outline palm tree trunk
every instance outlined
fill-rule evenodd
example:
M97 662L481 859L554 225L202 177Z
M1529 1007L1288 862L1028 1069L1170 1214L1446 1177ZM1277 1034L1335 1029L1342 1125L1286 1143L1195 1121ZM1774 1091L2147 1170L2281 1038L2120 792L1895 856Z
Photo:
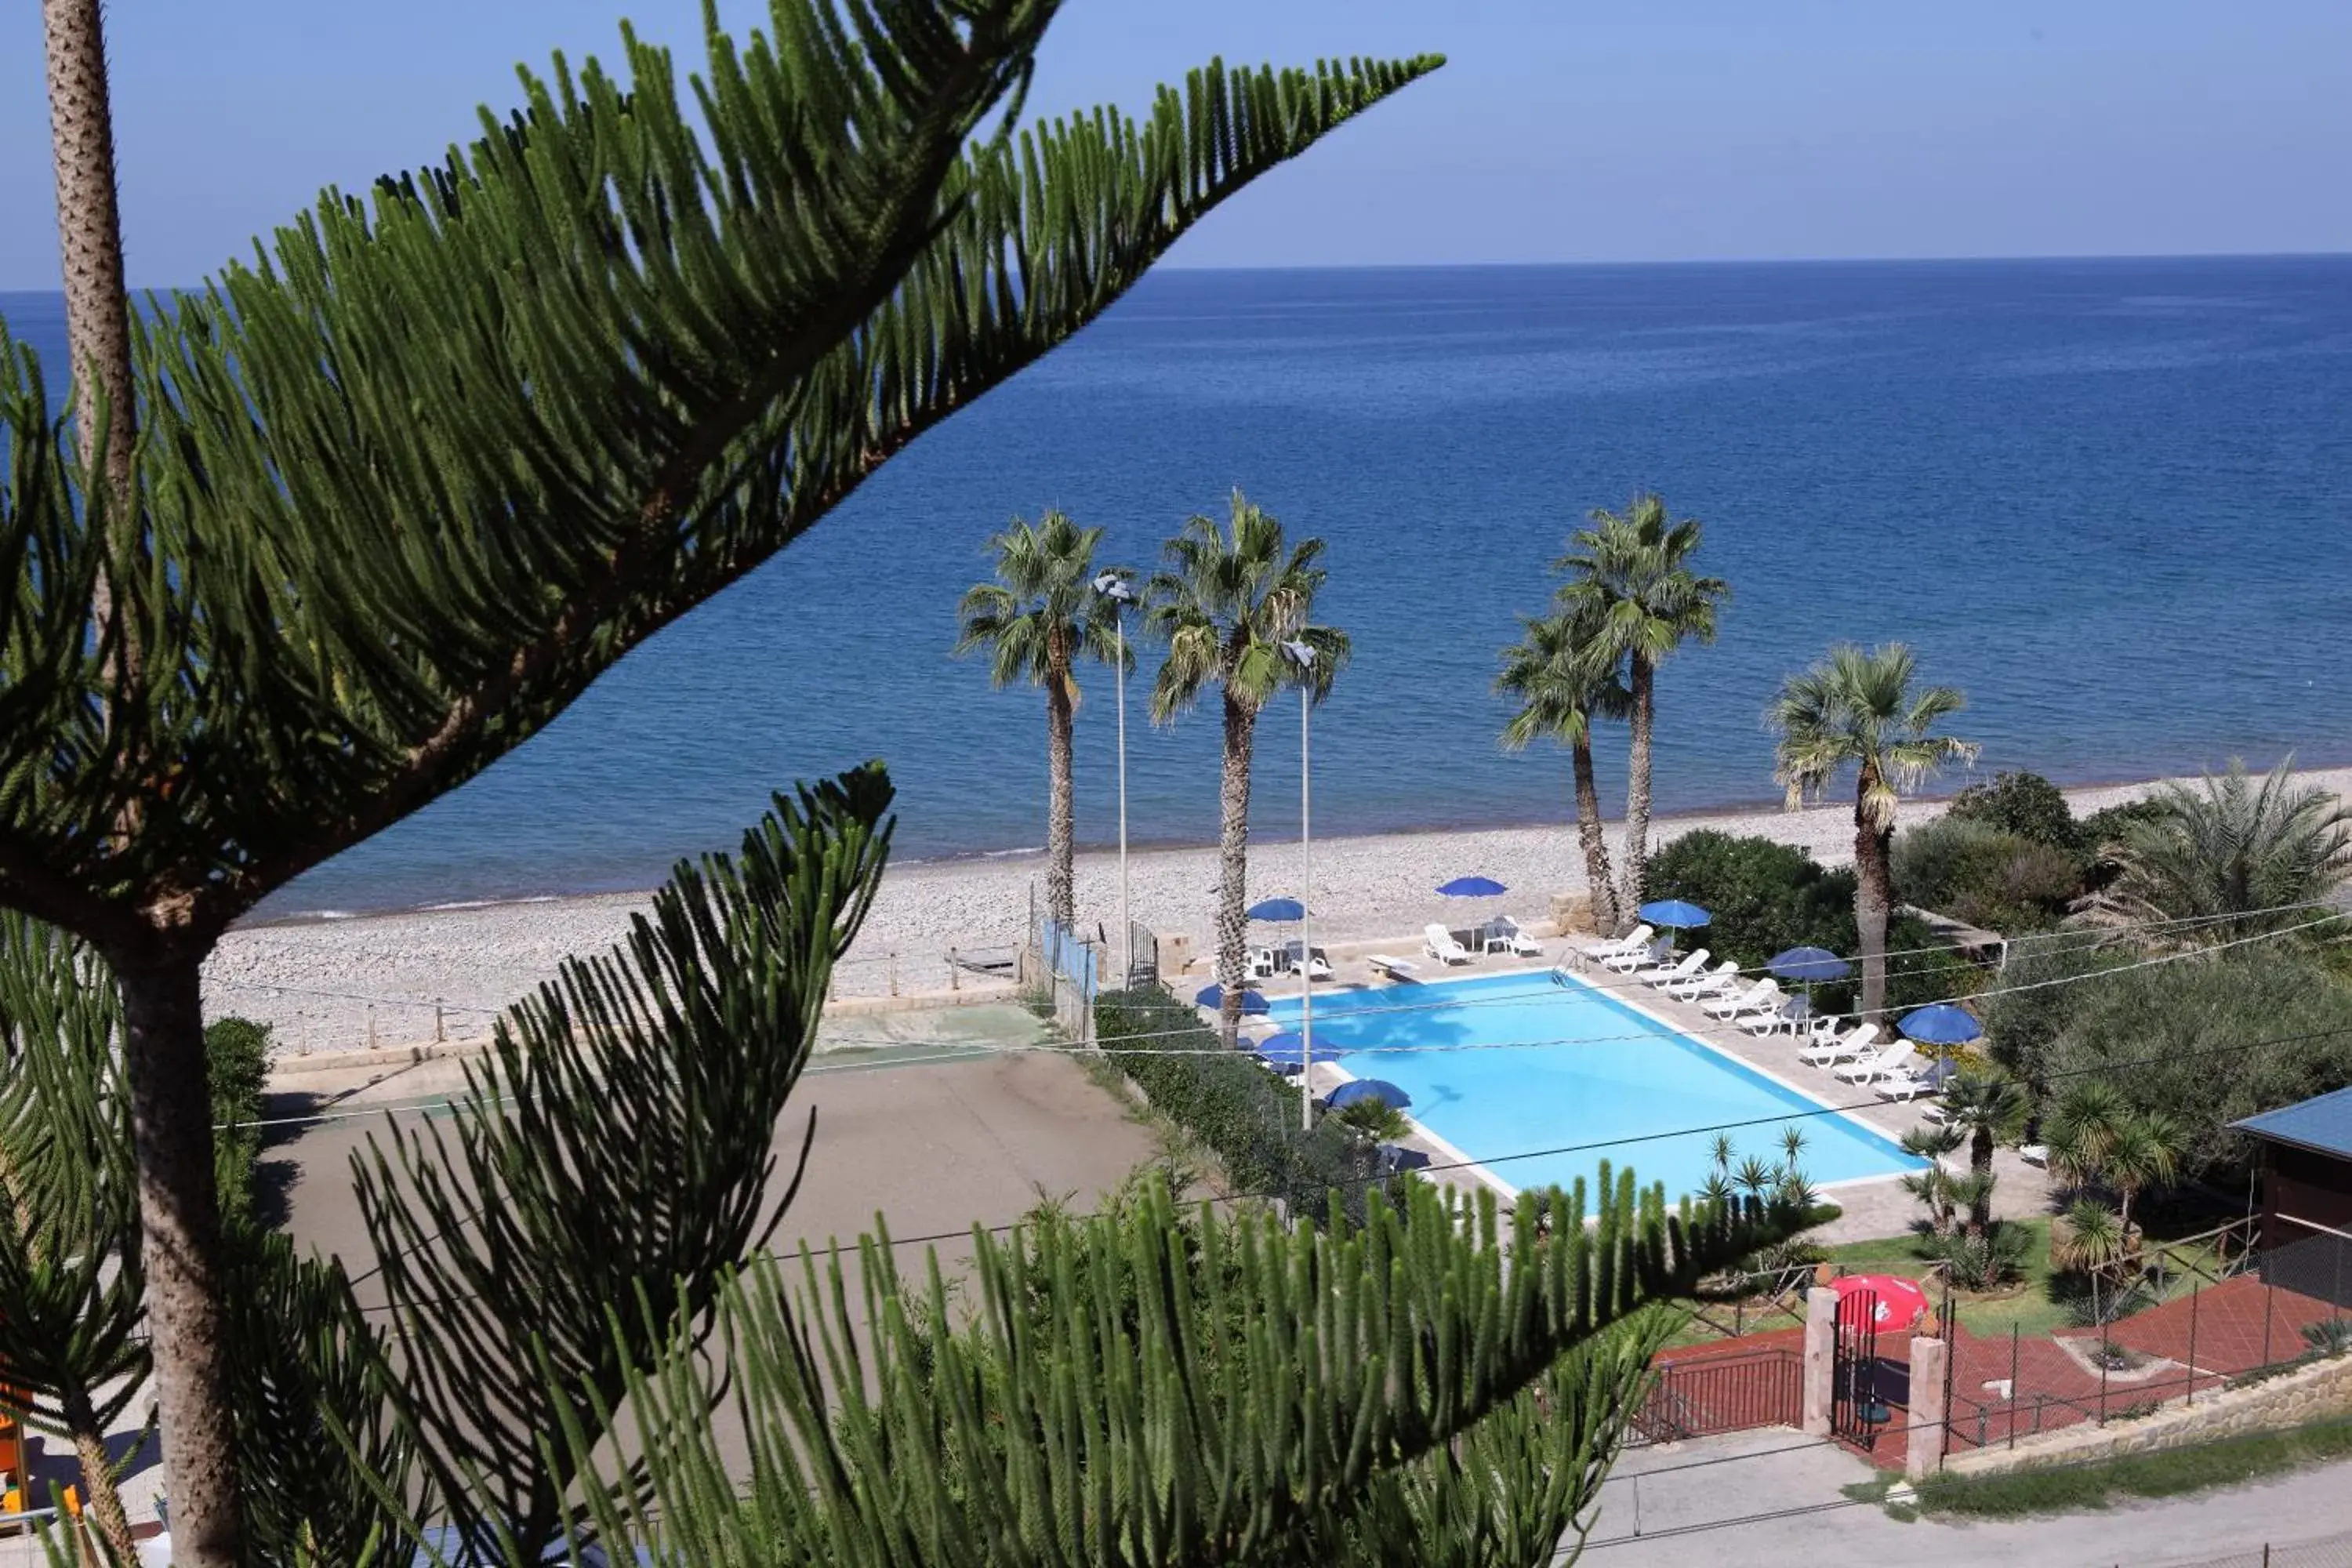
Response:
M1602 935L1614 937L1622 932L1622 922L1616 896L1598 799L1590 735L1570 743L1578 831L1582 848L1595 927Z
M135 417L128 300L125 283L100 0L42 0L42 16L71 378L77 390L76 419L81 456L93 483L100 462L96 447L101 402L105 407L109 436L103 458L104 478L119 529L131 496ZM95 593L96 618L103 627L111 609L109 580L101 574Z
M122 995L125 1065L131 1093L152 1357L176 1565L180 1568L236 1568L242 1524L235 1470L222 1263L208 1087L200 1004L199 953L177 950L110 953Z
M1855 907L1862 974L1861 1016L1872 1022L1880 1020L1885 1009L1886 978L1886 935L1893 899L1890 863L1892 834L1867 819L1859 791L1868 786L1858 784L1855 847L1857 882Z
M1643 901L1646 886L1647 842L1652 806L1652 750L1654 710L1654 667L1647 658L1637 653L1630 660L1629 684L1631 698L1628 793L1622 893L1620 902L1622 911L1632 911Z
M1217 919L1218 981L1223 989L1221 1037L1228 1049L1237 1041L1243 992L1245 988L1246 873L1250 780L1255 710L1227 694L1223 700L1223 749L1221 782L1221 877Z
M1047 900L1049 915L1066 929L1075 923L1074 859L1073 710L1066 670L1050 671L1046 683L1049 755L1049 800Z
M87 1391L76 1388L61 1401L61 1412L76 1449L87 1513L119 1559L125 1563L136 1562L137 1551L102 1431Z

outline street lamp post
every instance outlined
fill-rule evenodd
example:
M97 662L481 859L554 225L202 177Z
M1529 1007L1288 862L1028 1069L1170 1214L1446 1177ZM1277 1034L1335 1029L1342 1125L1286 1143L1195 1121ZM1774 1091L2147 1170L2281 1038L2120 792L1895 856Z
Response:
M1118 913L1121 934L1119 952L1121 955L1120 989L1125 991L1132 983L1132 926L1129 915L1128 863L1127 774L1125 731L1125 689L1124 611L1136 601L1133 589L1117 572L1106 571L1098 574L1093 584L1095 591L1111 604L1116 641L1115 673L1117 686L1118 866Z
M1313 1123L1311 984L1313 955L1309 921L1311 917L1310 743L1309 717L1311 709L1314 650L1301 640L1284 642L1283 651L1298 669L1301 698L1301 833L1302 869L1300 923L1301 1040L1302 1130L1311 1131Z

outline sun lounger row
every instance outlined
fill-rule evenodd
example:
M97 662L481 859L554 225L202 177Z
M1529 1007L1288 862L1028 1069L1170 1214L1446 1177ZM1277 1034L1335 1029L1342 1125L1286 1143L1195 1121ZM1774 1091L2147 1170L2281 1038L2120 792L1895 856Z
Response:
M1540 942L1507 916L1476 929L1473 935L1485 953L1502 952L1523 957L1541 957L1544 952ZM1441 923L1433 922L1424 927L1424 952L1431 957L1447 964L1470 963L1476 954Z

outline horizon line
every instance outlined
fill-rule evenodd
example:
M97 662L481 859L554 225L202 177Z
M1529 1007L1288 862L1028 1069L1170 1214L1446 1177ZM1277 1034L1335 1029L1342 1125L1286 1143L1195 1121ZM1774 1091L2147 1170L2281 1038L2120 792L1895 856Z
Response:
M1710 257L1602 259L1400 261L1396 262L1291 262L1241 265L1162 261L1145 273L1266 273L1738 268L1872 266L1990 266L2062 263L2109 263L2352 259L2352 249L2118 252L2061 252L1964 256L1880 255L1797 257ZM204 285L142 283L126 286L132 295L196 289ZM62 285L42 288L0 286L0 295L63 295Z

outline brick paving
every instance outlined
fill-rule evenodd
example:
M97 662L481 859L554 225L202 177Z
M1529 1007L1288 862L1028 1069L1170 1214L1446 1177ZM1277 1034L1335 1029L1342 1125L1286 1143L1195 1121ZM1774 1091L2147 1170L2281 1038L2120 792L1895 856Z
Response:
M2209 1373L2232 1375L2300 1356L2311 1347L2302 1332L2305 1327L2347 1314L2326 1301L2265 1284L2254 1274L2242 1274L2184 1298L2139 1313L2111 1326L2109 1339L2136 1352Z

